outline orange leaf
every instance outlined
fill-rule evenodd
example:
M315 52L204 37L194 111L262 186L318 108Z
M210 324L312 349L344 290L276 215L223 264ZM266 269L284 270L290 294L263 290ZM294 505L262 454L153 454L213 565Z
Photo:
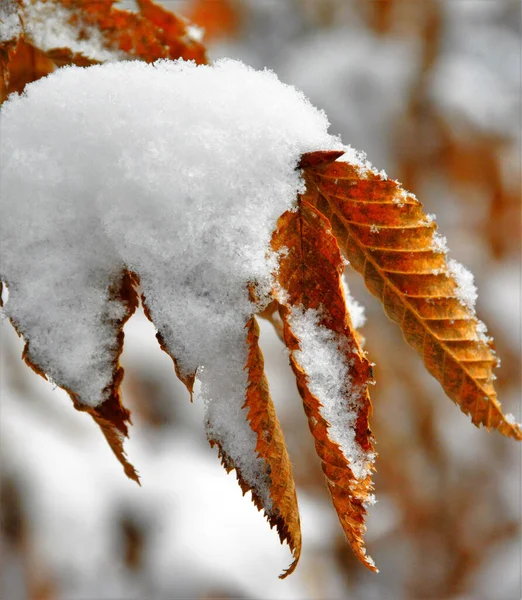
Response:
M240 21L240 7L239 3L228 0L213 0L210 2L207 0L192 0L188 8L187 16L190 21L204 29L206 40L228 37L236 33L239 27Z
M0 64L2 71L0 103L13 91L21 92L26 84L52 72L57 67L72 64L80 66L89 66L103 61L74 49L76 45L88 40L94 35L101 50L116 52L121 59L135 58L149 62L162 58L192 60L199 64L207 64L206 48L190 35L189 22L173 14L150 0L139 0L138 4L141 12L137 13L114 8L114 0L40 0L45 4L69 11L68 24L71 30L70 47L38 48L36 43L24 29L24 22L31 26L32 13L24 8L23 4L13 0L10 10L18 13L22 26L19 38L0 43ZM38 23L38 28L45 30L48 24L44 21Z
M272 247L280 256L279 270L275 276L280 289L275 292L281 303L280 313L284 323L284 335L290 358L316 447L334 504L346 535L357 557L370 569L376 570L374 563L366 553L362 539L365 529L366 504L373 502L371 476L375 455L369 421L371 410L368 386L372 379L371 367L360 349L347 312L341 278L344 266L338 245L330 230L328 221L302 197L295 212L287 212L280 218L272 240ZM319 370L335 367L331 381L322 381L329 373L321 374ZM310 343L306 338L314 336L312 352L308 356Z
M470 415L474 424L496 429L506 436L522 440L522 431L518 425L504 416L493 386L493 371L498 362L490 340L483 335L484 327L477 319L473 308L463 296L456 272L460 268L446 258L435 223L423 212L421 203L411 194L406 193L398 183L372 171L344 162L337 162L309 167L304 171L308 192L305 198L329 219L335 235L351 265L363 275L368 289L380 299L388 316L400 325L406 339L421 355L428 371L440 382L448 396L459 405L464 413Z
M271 526L277 529L281 542L287 542L295 560L280 577L284 578L295 570L301 551L301 539L300 522L294 481L291 466L282 432L269 391L268 382L264 373L264 360L259 344L259 327L253 316L246 325L248 353L246 368L248 375L244 408L247 425L256 435L257 441L255 451L264 464L262 478L268 483L269 499L258 486L251 484L243 474L242 469L226 451L221 442L213 437L208 438L211 446L217 446L222 463L227 472L234 470L243 493L250 491L255 505L259 510L263 510ZM162 349L172 358L177 376L186 386L192 396L196 373L186 373L180 366L181 361L162 334L160 325L157 337ZM142 301L147 317L154 323L154 314L148 306L146 296L142 294Z
M300 522L295 487L289 458L281 429L269 391L268 383L264 371L264 360L259 344L259 327L256 320L253 316L247 323L247 342L249 349L247 365L248 381L245 406L248 410L248 420L252 429L257 435L256 453L266 461L267 471L270 477L270 494L273 504L270 510L258 505L258 499L253 495L255 502L259 509L264 508L271 526L275 525L281 540L287 542L294 557L294 561L281 577L281 579L292 573L298 562L301 550L301 539Z
M4 101L10 93L15 92L21 93L26 84L36 80L54 71L55 67L55 63L46 54L25 41L24 39L20 38L14 42L10 43L3 48L0 47L0 65L2 68L2 76L0 79L0 104Z
M114 8L114 0L47 0L61 5L72 11L70 23L81 30L87 26L93 27L101 32L108 49L118 49L131 56L150 62L162 58L193 60L199 63L206 63L205 48L199 43L191 39L187 32L186 22L150 0L138 0L138 6L141 12L135 13Z

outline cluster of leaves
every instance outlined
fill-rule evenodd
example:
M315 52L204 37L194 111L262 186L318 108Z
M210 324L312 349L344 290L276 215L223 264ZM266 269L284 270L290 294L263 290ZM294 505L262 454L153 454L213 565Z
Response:
M493 370L498 364L490 338L486 338L472 306L461 299L458 281L437 236L435 222L423 212L421 203L394 181L361 164L339 161L343 152L315 152L303 156L299 165L307 191L296 199L296 210L281 215L272 238L272 248L281 259L274 277L273 301L261 316L273 321L277 312L282 322L281 334L290 353L290 359L334 505L352 549L363 564L376 570L363 545L366 509L372 498L371 472L375 455L369 421L372 410L368 389L373 382L372 369L348 314L342 279L346 257L354 269L362 274L368 289L380 299L388 316L400 326L407 341L420 353L428 371L440 382L447 395L479 426L497 429L501 434L521 441L521 427L503 414L493 386ZM227 470L235 469L242 491L252 491L254 501L290 548L295 560L283 576L293 572L302 548L299 515L290 461L265 377L256 316L252 316L246 326L248 384L244 394L248 424L257 437L256 453L265 464L270 483L271 511L249 486L239 469L220 448L220 455ZM81 40L83 28L96 29L106 49L121 53L120 59L136 58L147 61L163 58L184 58L206 63L205 48L188 35L186 22L148 0L137 0L139 14L115 9L112 0L40 0L70 10L70 22ZM318 325L336 341L337 351L350 376L350 386L357 398L346 398L346 411L351 411L354 442L365 458L365 469L357 470L331 434L331 423L325 418L306 367L300 359L301 340L293 318L294 312L317 311ZM136 274L125 271L112 284L107 299L121 299L127 312L113 327L118 344L113 356L113 378L107 399L97 407L86 406L74 389L67 389L77 410L88 412L98 423L129 478L140 481L123 450L123 439L128 433L129 411L123 406L119 389L124 374L118 360L123 347L123 327L138 305L139 282ZM26 29L28 0L12 0L8 9L20 19L18 33L0 44L3 89L2 98L64 64L90 65L100 61L68 48L37 48ZM195 375L180 372L174 352L158 333L159 345L172 357L178 375L192 394ZM27 338L24 359L38 373L46 377L40 366L31 362L27 354L31 340ZM150 317L145 296L141 298L146 314ZM211 439L210 444L220 446L219 441ZM249 292L255 297L255 285Z
M151 62L161 58L193 60L200 65L207 62L205 47L190 33L190 24L187 20L172 13L150 0L137 0L138 12L125 11L114 7L115 0L39 0L40 4L48 5L50 10L66 11L67 21L72 35L71 44L87 40L94 35L102 47L122 60L137 59ZM19 27L13 28L13 35L2 41L0 48L0 66L2 70L0 81L0 101L12 92L21 92L26 84L50 73L57 67L71 64L86 66L102 62L94 57L70 47L40 47L31 32L40 27L45 29L45 23L35 23L36 18L31 9L34 3L29 0L6 0L5 16L18 20Z

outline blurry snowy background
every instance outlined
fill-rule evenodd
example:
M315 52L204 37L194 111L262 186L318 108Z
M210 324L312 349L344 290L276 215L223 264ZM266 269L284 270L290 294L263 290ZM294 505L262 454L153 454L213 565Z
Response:
M129 457L140 472L143 488L126 479L93 420L74 410L67 396L31 372L20 360L22 345L7 322L1 326L1 598L7 600L126 600L148 598L351 599L451 599L518 600L521 596L521 448L514 442L475 428L446 397L356 275L348 274L352 292L366 307L365 346L377 364L373 424L379 455L375 480L378 503L369 511L367 545L381 572L378 576L366 571L352 556L330 503L286 355L276 335L262 323L262 340L271 388L293 462L303 525L303 556L295 574L281 582L276 576L290 563L290 555L247 497L243 498L233 475L227 475L204 437L201 406L189 402L187 391L176 380L171 361L158 347L151 324L139 313L126 325L124 398L133 415L134 426L126 446ZM340 133L344 142L366 152L376 167L398 179L424 202L427 212L434 213L455 257L474 272L479 289L478 312L495 338L502 365L498 373L498 392L505 409L520 419L521 394L520 7L518 0L354 0L182 0L162 3L204 27L211 59L227 56L276 71L283 81L300 87L330 117L332 133Z

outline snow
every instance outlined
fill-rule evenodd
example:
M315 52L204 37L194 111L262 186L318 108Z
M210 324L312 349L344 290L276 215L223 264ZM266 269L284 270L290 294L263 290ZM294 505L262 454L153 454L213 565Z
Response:
M262 503L267 514L271 514L273 509L270 488L271 481L263 458L258 457L256 450L257 435L251 428L247 417L248 409L243 409L247 384L247 374L244 368L247 361L247 347L244 331L238 331L227 340L222 342L220 353L212 358L210 366L206 366L198 371L198 377L202 381L201 394L205 402L205 423L208 440L218 440L222 449L242 475L243 479L253 486Z
M475 319L476 323L476 327L475 336L477 340L487 343L493 340L487 335L487 328L485 324L476 318L476 305L478 294L477 289L474 283L474 276L470 270L454 259L448 259L446 264L447 272L454 280L456 284L455 294L460 303L466 308Z
M299 341L299 350L294 352L294 358L307 377L309 391L319 400L321 416L329 423L328 431L330 439L340 447L349 464L352 471L357 479L363 479L370 471L375 457L374 453L364 452L355 439L355 430L358 414L364 400L363 390L352 385L350 373L350 364L346 361L345 354L348 350L347 340L319 324L320 320L319 312L313 309L303 310L298 307L290 310L289 325Z
M365 152L357 150L349 145L345 145L343 148L344 152L337 160L340 162L347 162L358 168L362 177L366 177L369 173L378 174L378 172L368 160Z
M326 110L335 131L342 131L344 136L355 148L363 148L372 158L372 163L384 166L388 171L395 170L396 157L387 153L382 140L393 136L393 124L397 122L408 99L408 90L419 69L421 52L414 37L377 36L358 20L358 11L354 9L354 14L346 18L345 25L292 32L279 32L293 41L280 51L280 56L269 56L270 49L260 50L262 54L258 61L272 58L272 62L277 65L277 72L288 81L306 90L313 102ZM338 9L350 10L348 2L338 3Z
M457 285L456 294L460 302L472 312L474 312L474 308L477 300L477 290L474 284L474 277L472 273L457 261L453 259L448 259L448 271L455 280Z
M195 423L203 418L203 407L180 401L178 423L173 422L164 430L155 428L148 431L137 410L132 416L137 430L128 443L129 452L140 466L143 476L143 488L121 476L119 465L111 457L104 438L90 420L73 409L69 400L60 390L53 393L41 378L29 376L30 398L20 391L2 386L2 418L0 424L2 472L15 474L23 487L30 526L27 541L39 567L47 569L60 584L60 596L69 600L112 598L130 599L153 598L208 598L215 589L238 591L237 596L255 598L262 584L264 597L291 600L298 600L309 596L307 576L310 559L303 557L301 568L283 582L276 577L291 556L287 547L279 544L276 532L267 528L265 519L241 492L233 478L226 475ZM171 376L172 368L166 356L154 350L149 323L141 313L129 322L125 366L135 373L163 364L157 375L174 395L181 390ZM308 550L324 542L324 535L334 536L338 526L332 506L304 493L300 507ZM122 513L141 522L147 535L143 571L134 575L140 584L134 586L133 573L125 568L117 532ZM6 329L2 339L2 374L8 373L7 344L19 342L14 333ZM18 593L1 598L24 597ZM18 361L14 370L25 369ZM31 444L22 443L30 437Z
M110 49L102 34L97 28L84 24L80 20L78 28L74 26L70 22L74 12L55 2L49 1L38 1L24 0L24 29L26 34L35 46L44 51L60 48L69 48L73 53L77 53L94 60L102 62L120 60L125 59L125 54L116 48Z
M364 306L353 297L349 288L348 282L345 275L343 275L342 282L345 299L353 328L357 330L365 324L366 320L365 311Z
M16 39L22 33L22 29L19 15L18 14L18 9L16 4L10 0L5 0L0 7L0 43L11 41Z
M249 428L244 409L247 353L245 325L248 319L268 302L275 262L267 249L278 217L293 205L303 185L296 167L301 153L340 148L339 141L327 133L328 122L324 114L313 107L300 92L281 83L271 71L257 72L238 62L223 60L211 67L182 62L159 61L155 66L134 62L102 65L85 69L69 67L28 86L25 95L12 98L3 106L1 123L2 279L8 283L10 295L4 310L30 342L29 355L57 385L73 390L84 403L95 406L104 401L112 375L111 359L116 347L115 328L125 309L118 300L107 301L108 286L125 267L137 273L153 319L184 374L197 372L206 409L208 436L216 440L262 497L268 495L262 461L255 454L256 436ZM249 300L248 283L257 282L258 305Z
M513 424L513 425L517 423L516 417L511 413L506 413L505 415L505 419L508 423Z

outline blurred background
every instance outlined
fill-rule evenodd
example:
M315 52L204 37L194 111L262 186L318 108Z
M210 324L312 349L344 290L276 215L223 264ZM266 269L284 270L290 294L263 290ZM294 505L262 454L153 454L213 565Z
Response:
M20 359L22 344L7 321L1 326L0 498L2 567L0 597L7 600L127 600L155 598L342 599L449 599L518 600L521 596L521 445L475 427L446 397L356 274L346 273L353 294L366 308L367 322L362 331L376 370L373 428L379 454L375 483L378 502L369 512L367 546L381 571L378 576L365 570L352 555L328 497L286 354L269 324L262 323L262 341L271 388L294 467L303 528L303 556L295 573L282 582L277 577L290 561L290 554L249 500L243 497L233 475L227 475L203 434L203 406L190 403L186 389L177 381L170 359L158 349L153 328L140 311L127 325L123 363L126 370L123 394L134 424L125 449L142 477L142 488L127 479L91 418L74 410L68 396L31 372ZM284 82L296 85L330 117L332 133L341 133L343 141L367 153L370 161L419 197L428 213L434 213L455 257L474 272L479 290L478 313L494 337L502 365L498 372L498 393L505 409L520 419L521 384L520 9L518 0L182 0L162 2L171 10L187 16L203 29L211 61L227 55L256 67L273 69Z

